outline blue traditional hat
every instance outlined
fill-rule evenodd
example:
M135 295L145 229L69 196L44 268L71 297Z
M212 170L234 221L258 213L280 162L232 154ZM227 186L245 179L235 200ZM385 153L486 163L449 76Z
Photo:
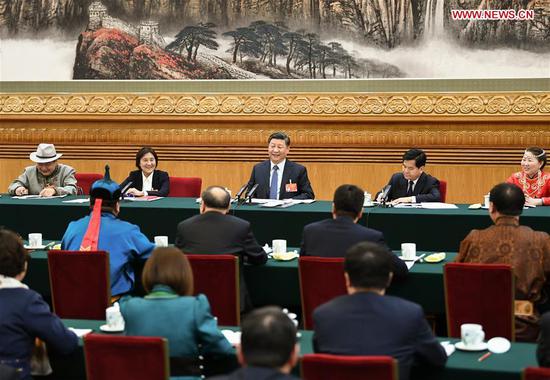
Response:
M91 187L90 195L94 200L93 209L87 229L83 237L80 248L81 251L96 251L98 248L98 242L101 223L101 214L103 201L108 201L119 200L121 192L119 184L111 180L109 166L106 164L104 178L93 183Z
M110 176L110 168L106 164L104 178L96 181L92 184L90 192L90 196L94 198L99 198L105 200L117 200L120 198L121 192L119 184L112 180Z

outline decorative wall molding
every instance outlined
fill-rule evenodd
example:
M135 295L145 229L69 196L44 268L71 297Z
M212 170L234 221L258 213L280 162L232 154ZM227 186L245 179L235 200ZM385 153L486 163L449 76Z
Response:
M361 147L295 147L291 149L291 156L293 160L305 163L324 163L333 164L344 163L367 164L377 163L381 164L400 163L403 152L406 148L395 146L377 147L363 146ZM163 162L258 162L267 158L266 148L254 146L160 146L156 144L152 144ZM492 148L482 147L454 148L437 148L429 147L425 149L429 157L430 164L483 166L488 165L518 165L523 153L523 148ZM63 159L76 160L116 161L118 160L132 162L139 145L107 145L87 144L83 149L82 144L77 143L72 145L56 144L57 150L63 154ZM0 144L0 159L25 159L29 157L29 153L35 150L36 144L18 144L6 145Z
M67 94L41 93L0 94L0 115L95 115L128 116L196 116L200 115L223 116L332 116L346 117L367 116L500 116L523 116L550 115L550 94L533 92L502 92L500 93L403 93L383 94L331 93L303 94L187 94L153 93L142 94L120 93Z
M12 120L5 123L6 127L0 127L0 144L11 145L22 144L37 144L44 141L50 141L59 145L81 147L97 146L102 149L108 149L112 146L126 147L133 149L138 146L147 144L192 154L203 147L211 149L217 146L227 150L239 150L251 155L255 148L262 149L269 135L276 129L285 130L291 137L293 151L303 148L321 147L321 151L332 151L336 149L357 149L417 146L424 147L462 147L486 149L490 148L501 149L533 145L546 146L550 145L550 122L545 122L514 124L500 123L491 125L471 123L467 125L450 122L443 124L421 123L417 124L405 123L370 124L360 123L319 125L315 122L310 125L288 123L280 124L256 124L248 126L239 122L231 123L217 123L208 121L194 126L187 127L188 123L180 123L170 122L153 124L148 122L137 123L128 121L100 126L101 121L89 120L85 122L67 122L35 121L29 126L28 120L20 121ZM6 146L0 155L10 154Z

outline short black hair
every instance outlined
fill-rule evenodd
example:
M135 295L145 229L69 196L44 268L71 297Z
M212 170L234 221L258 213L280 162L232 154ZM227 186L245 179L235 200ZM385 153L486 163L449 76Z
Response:
M0 227L0 275L10 277L14 277L25 270L25 264L28 260L28 255L23 245L21 237L14 232Z
M150 153L154 156L156 165L158 165L159 160L156 151L151 147L142 147L137 153L136 155L135 164L137 168L141 170L140 163L141 158L148 153Z
M211 186L206 189L202 192L201 198L205 206L212 208L219 209L225 209L229 208L230 204L231 198L229 194L225 188L220 186ZM223 191L223 195L214 194L213 190L218 189Z
M354 218L358 217L363 208L364 198L364 191L357 186L350 184L344 184L337 188L334 194L333 200L335 212L338 215L348 215Z
M287 147L291 146L290 145L290 139L288 135L286 133L282 132L278 131L280 132L275 132L270 135L267 141L269 145L272 139L284 140Z
M415 160L415 164L417 168L419 168L426 165L427 157L427 156L423 150L419 149L413 148L404 153L403 157L403 161L411 160Z
M537 147L530 147L526 149L526 152L530 152L531 153L535 156L538 161L542 163L541 170L543 169L547 162L547 157L546 153L543 148Z
M93 210L95 203L96 199L102 199L101 212L103 212L114 213L115 211L116 204L119 203L119 199L109 200L111 199L103 199L100 197L92 197L91 195L90 200L90 207L89 205L90 210Z
M252 366L272 368L280 368L288 362L295 347L297 330L294 324L286 314L278 307L271 306L257 309L248 314L241 326L241 348L244 359L248 366Z
M351 285L358 288L371 288L384 289L388 286L390 273L392 270L392 262L390 254L386 247L376 243L370 242L361 242L349 248L345 255L344 266L344 270L348 275Z
M493 204L493 205L498 212L504 215L511 216L518 216L522 213L525 202L525 196L522 189L515 185L510 183L501 183L491 188L489 199Z

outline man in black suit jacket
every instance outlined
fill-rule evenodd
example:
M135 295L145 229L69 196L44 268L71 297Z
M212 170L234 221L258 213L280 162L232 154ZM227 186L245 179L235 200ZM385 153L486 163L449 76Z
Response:
M241 326L242 333L241 338L241 343L237 348L237 356L239 363L244 367L231 374L212 378L212 380L300 380L289 374L298 361L299 347L296 343L296 328L290 318L277 307L265 307L253 311L245 318Z
M395 173L391 178L388 183L391 187L387 195L387 199L393 204L404 203L441 202L441 196L439 188L439 181L435 178L424 172L427 159L426 153L419 149L409 149L403 156L403 169L401 173Z
M204 191L201 197L200 214L187 219L178 224L175 245L185 253L196 254L234 254L241 255L241 265L243 261L252 264L264 264L267 260L267 256L264 250L257 242L252 232L250 222L228 214L230 206L230 195L225 189L219 186L211 186ZM251 306L244 280L243 272L241 266L241 307L243 311L248 310Z
M306 168L299 164L293 162L286 159L290 149L290 138L285 133L279 132L274 132L268 139L268 149L269 159L254 166L247 186L250 190L254 184L259 184L253 197L267 199L314 199L315 196L308 177ZM273 182L274 176L277 182Z
M334 257L343 257L348 249L357 243L365 241L371 241L382 245L387 248L384 241L383 232L356 224L363 214L364 190L354 185L345 184L336 189L333 199L332 212L333 218L312 223L304 227L300 255L305 256ZM405 263L392 253L393 271L395 278L405 277L408 271Z
M387 250L374 243L364 242L353 246L346 254L344 265L346 286L348 291L348 295L338 297L318 307L313 313L314 329L314 351L339 355L389 355L398 360L400 380L408 380L412 365L443 367L447 359L445 351L433 335L424 316L421 306L399 298L385 295L385 290L391 280L391 258Z

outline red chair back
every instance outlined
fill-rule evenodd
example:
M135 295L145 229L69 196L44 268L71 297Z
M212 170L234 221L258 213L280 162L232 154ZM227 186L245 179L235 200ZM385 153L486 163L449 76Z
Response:
M186 254L192 267L194 282L194 290L195 294L205 294L209 301L212 310L212 314L218 318L218 324L229 326L238 326L240 323L240 299L239 276L239 266L238 257L231 255L205 254Z
M170 375L168 346L166 338L154 337L122 336L112 335L89 334L84 337L84 346L87 380L105 380L109 379L126 380L168 380Z
M524 369L522 377L523 380L549 380L550 378L550 368L538 367L529 367Z
M301 365L302 373L302 379L307 380L363 380L367 379L380 380L398 380L398 372L397 361L393 358L389 356L346 356L323 354L307 354L302 357Z
M504 337L514 341L514 284L512 267L510 265L494 264L447 263L444 268L444 280L446 309L448 333L450 337L460 337L460 325L466 323L474 323L481 324L485 332L485 338L489 339L493 337Z
M439 189L441 197L441 202L443 202L443 204L446 200L447 186L447 182L443 180L439 180Z
M61 318L78 319L88 319L101 320L105 319L105 309L110 305L110 292L109 257L108 253L104 251L72 251L50 250L48 254L48 266L53 308L55 313Z
M313 322L312 315L315 308L328 301L334 298L347 293L344 276L343 263L343 258L332 258L310 257L307 256L299 258L299 268L300 288L302 308L304 323L304 329L313 329Z
M92 184L96 181L103 178L103 174L91 173L75 173L75 177L77 181L77 187L81 190L83 195L89 195L90 189Z
M202 178L196 177L170 177L170 196L175 197L200 197L201 194Z

